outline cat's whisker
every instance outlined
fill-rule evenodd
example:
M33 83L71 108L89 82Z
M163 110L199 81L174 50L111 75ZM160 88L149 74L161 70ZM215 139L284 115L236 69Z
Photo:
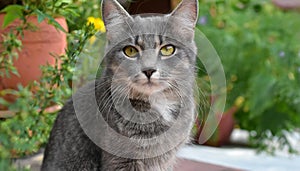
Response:
M122 97L123 95L123 99L120 101L122 101L121 104L125 104L124 103L126 99L130 100L126 97L129 95L127 95L129 90L128 89L128 88L124 86L123 89L120 90L121 93L122 91L122 96L119 97L119 101Z

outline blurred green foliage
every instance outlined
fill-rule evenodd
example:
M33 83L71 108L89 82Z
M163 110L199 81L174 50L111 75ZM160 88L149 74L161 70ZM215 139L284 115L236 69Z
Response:
M287 132L292 131L299 131L300 123L300 43L300 13L292 11L282 11L278 8L274 6L270 0L215 0L211 1L200 1L200 13L198 27L208 38L215 47L221 58L225 71L227 82L227 109L234 105L238 107L239 109L235 116L238 127L251 131L251 141L252 145L262 150L274 152L275 148L270 143L271 139L276 139L277 143L277 148L282 149L287 147L291 153L294 150L287 138Z

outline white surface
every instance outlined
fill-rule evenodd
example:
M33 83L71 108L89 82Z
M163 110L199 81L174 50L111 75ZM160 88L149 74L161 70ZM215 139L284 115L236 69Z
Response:
M200 161L223 166L231 167L244 170L257 171L300 171L300 156L272 156L264 154L259 154L261 155L256 154L255 150L242 148L216 148L204 146L198 146L192 145L194 146L187 146L180 150L178 154L178 157L192 160L196 161Z

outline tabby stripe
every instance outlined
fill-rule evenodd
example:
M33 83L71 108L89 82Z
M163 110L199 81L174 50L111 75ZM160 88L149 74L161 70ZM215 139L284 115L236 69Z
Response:
M138 34L135 38L135 42L134 40L135 45L139 45L139 37Z
M163 38L160 34L159 36L159 45L162 45L163 41Z

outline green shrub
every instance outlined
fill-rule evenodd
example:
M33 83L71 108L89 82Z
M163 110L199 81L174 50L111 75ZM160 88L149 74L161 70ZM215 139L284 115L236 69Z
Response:
M251 131L251 141L252 145L269 152L273 152L275 148L270 145L269 139L277 139L278 148L284 149L287 145L291 152L294 150L287 139L287 132L296 131L300 126L300 93L299 89L300 85L300 19L299 21L300 13L289 11L282 11L275 7L270 1L252 0L233 0L227 1L218 0L211 2L204 2L200 3L200 18L198 27L202 30L215 47L219 54L225 70L227 82L227 109L235 104L240 110L235 114L235 118L239 127L246 130Z

